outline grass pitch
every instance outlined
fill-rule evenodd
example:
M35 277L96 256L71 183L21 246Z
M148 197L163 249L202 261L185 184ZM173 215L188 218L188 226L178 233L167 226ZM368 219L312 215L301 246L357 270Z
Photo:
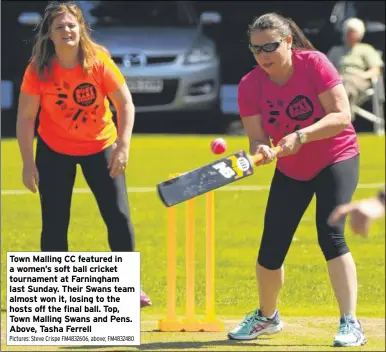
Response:
M126 178L128 187L147 187L129 193L131 212L136 232L136 249L141 252L141 273L143 288L152 297L153 305L142 312L142 350L329 350L338 322L338 308L329 282L326 264L317 243L314 200L304 216L286 259L286 281L280 295L279 308L286 327L281 334L243 343L226 341L226 332L218 334L192 333L156 333L156 321L166 314L166 210L157 197L154 186L168 177L170 173L183 172L210 162L218 158L211 154L209 146L212 136L174 136L134 135ZM268 192L265 188L261 190L215 191L216 220L216 312L226 323L226 329L230 329L248 312L258 306L254 267L261 236L264 213ZM38 195L19 193L25 190L21 181L21 161L16 140L2 140L2 228L1 309L6 309L6 251L39 251L41 219ZM362 350L385 350L384 318L385 314L385 223L383 219L373 223L369 239L363 239L352 235L347 227L346 238L357 265L359 286L357 315L363 320L369 342ZM69 234L70 251L108 251L106 231L92 193L74 193L72 204ZM373 196L378 189L372 184L385 183L385 138L371 135L359 135L361 153L360 187L355 194L355 199ZM205 292L205 223L204 196L196 200L196 301L198 314L204 314ZM183 316L185 303L185 240L184 203L178 207L177 272L177 313ZM256 169L256 174L231 186L269 186L275 166L269 165ZM246 137L227 137L229 154L240 149L248 149ZM75 188L88 189L79 168ZM84 350L105 351L105 347L86 349L80 346L70 348L58 347L54 350ZM2 323L2 351L24 349L4 345L5 327ZM24 350L50 350L50 348L31 346ZM109 348L109 350L131 350L128 348Z

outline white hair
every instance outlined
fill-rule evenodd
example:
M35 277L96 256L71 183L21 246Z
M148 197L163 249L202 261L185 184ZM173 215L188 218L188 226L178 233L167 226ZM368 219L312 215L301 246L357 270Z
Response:
M344 34L345 34L350 30L354 31L358 33L360 37L360 41L364 36L365 32L366 31L364 22L361 20L357 18L348 18L343 24L343 30Z

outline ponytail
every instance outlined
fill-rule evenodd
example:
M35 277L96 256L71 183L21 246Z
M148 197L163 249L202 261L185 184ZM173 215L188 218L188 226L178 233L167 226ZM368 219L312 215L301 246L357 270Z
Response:
M291 34L293 38L293 42L292 47L293 50L310 50L315 51L316 49L315 48L307 38L303 32L293 20L287 17L286 22L288 23Z
M316 50L309 40L308 40L303 32L292 19L284 17L276 13L268 13L259 17L253 21L252 25L249 26L248 32L249 36L253 31L257 30L261 31L266 30L275 30L279 32L281 36L292 35L293 39L292 50L310 50L314 51Z

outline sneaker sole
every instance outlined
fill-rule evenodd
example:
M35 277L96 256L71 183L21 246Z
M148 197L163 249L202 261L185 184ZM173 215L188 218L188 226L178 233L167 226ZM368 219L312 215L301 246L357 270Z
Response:
M255 333L251 335L237 336L233 336L232 334L228 333L227 337L231 340L251 340L255 339L259 336L262 335L268 335L275 334L281 331L282 331L283 327L282 323L279 323L277 326L271 327L265 329Z
M358 347L366 344L367 342L367 340L365 338L357 342L353 343L348 343L334 342L333 347Z
M144 308L152 305L152 302L150 301L141 301L140 304L140 308Z

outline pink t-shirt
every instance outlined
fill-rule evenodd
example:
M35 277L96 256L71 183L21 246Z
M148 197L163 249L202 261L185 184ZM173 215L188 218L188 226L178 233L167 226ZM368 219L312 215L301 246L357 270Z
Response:
M238 104L241 118L259 114L262 116L264 130L270 137L275 145L286 135L310 125L322 119L326 114L318 99L318 95L337 85L342 83L339 73L323 53L316 51L309 51L293 50L294 73L284 86L279 86L272 82L267 75L261 68L257 67L244 76L241 80L238 89ZM296 154L277 159L277 168L288 177L299 180L310 180L327 166L353 157L360 153L354 128L351 123L346 129L335 136L325 139L304 144Z

